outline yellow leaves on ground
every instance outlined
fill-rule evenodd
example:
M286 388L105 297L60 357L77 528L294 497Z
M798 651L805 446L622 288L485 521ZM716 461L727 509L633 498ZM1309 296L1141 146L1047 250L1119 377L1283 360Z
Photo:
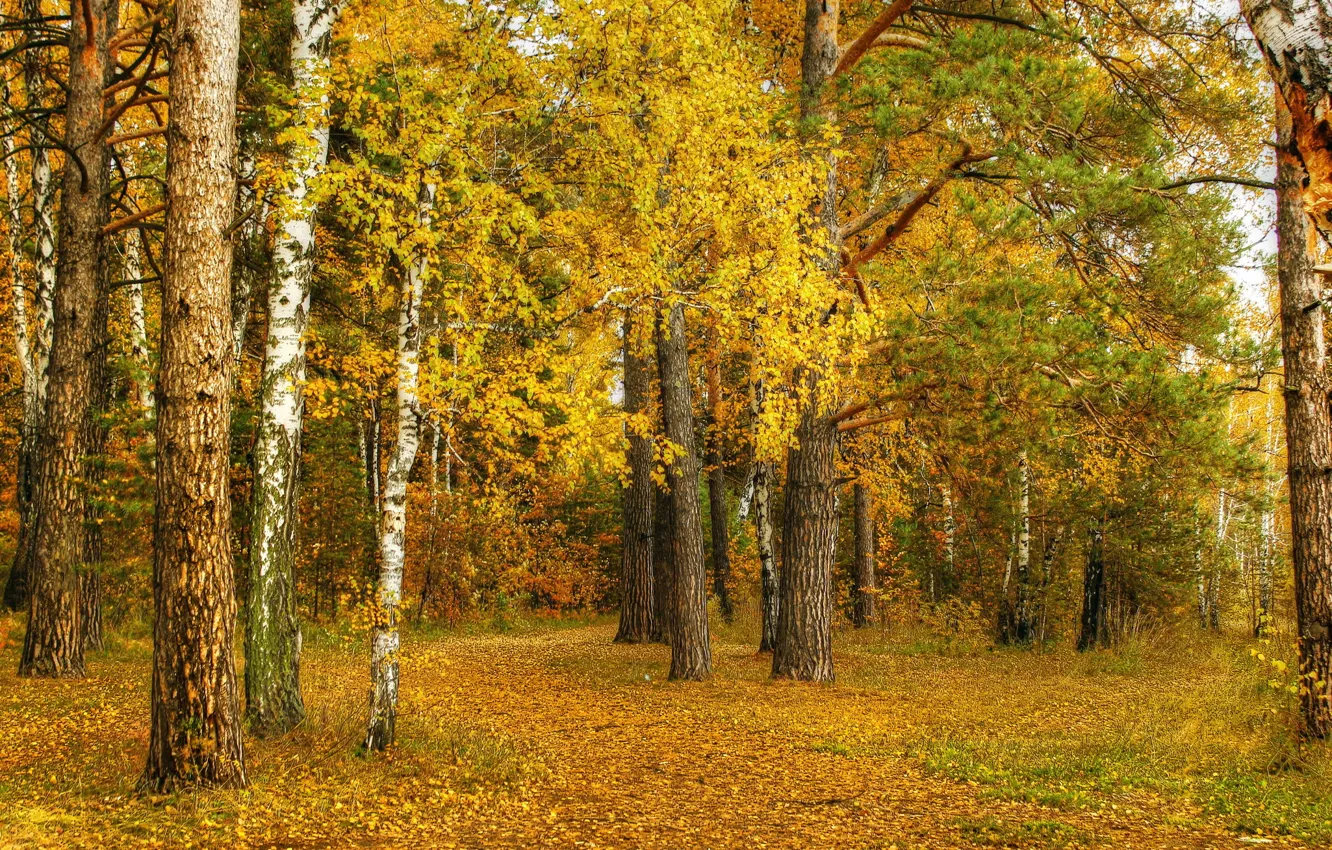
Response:
M839 638L841 683L831 688L767 681L768 662L742 643L717 642L717 679L701 686L666 682L667 650L660 646L613 646L611 626L493 635L405 636L399 746L385 756L366 758L354 754L364 720L364 665L359 653L333 648L313 634L304 661L308 723L283 739L247 742L251 789L142 798L132 792L146 744L148 649L138 641L92 661L87 682L17 680L12 646L0 657L0 720L10 743L0 754L0 833L6 846L408 847L868 847L931 848L985 846L1231 847L1237 843L1186 803L1130 785L1093 796L1094 804L1061 808L998 795L992 777L1010 769L1002 753L989 761L990 774L953 775L961 748L937 754L949 741L1061 740L1074 749L1155 718L1216 738L1216 724L1180 722L1225 689L1221 670L1165 664L1150 673L1108 673L1071 654L909 655L867 634ZM929 770L913 754L931 748L944 763ZM1199 692L1187 705L1175 695L1182 686Z

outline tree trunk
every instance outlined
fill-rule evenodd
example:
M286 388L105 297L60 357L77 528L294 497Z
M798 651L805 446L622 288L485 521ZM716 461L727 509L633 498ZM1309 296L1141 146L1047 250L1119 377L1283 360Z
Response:
M722 620L730 622L735 613L731 605L731 595L727 585L731 577L730 527L726 507L726 469L722 462L722 426L718 419L722 401L722 370L716 359L717 355L714 350L713 359L707 366L707 455L705 462L707 469L707 505L713 538L713 596L717 597L717 604L722 613Z
M1301 188L1305 175L1290 115L1278 102L1278 160L1277 193L1278 271L1285 384L1284 391L1288 471L1299 663L1302 682L1318 681L1322 686L1301 689L1302 734L1323 739L1332 731L1332 705L1329 701L1329 685L1332 681L1332 410L1328 403L1329 384L1326 366L1322 285L1311 268L1315 237L1302 208Z
M819 371L815 365L799 376L809 391L796 436L799 445L789 449L782 546L781 595L772 676L814 681L832 681L834 677L831 643L832 596L831 575L835 554L837 524L835 481L836 424L820 412ZM806 0L800 105L802 121L812 129L837 118L825 89L842 53L838 43L839 0ZM837 211L837 164L834 148L825 145L826 170L814 204L818 232L814 238L828 245L820 266L832 277L840 272Z
M273 257L274 279L268 294L268 324L255 457L254 505L246 632L246 716L252 731L261 736L284 733L301 721L305 714L300 688L301 633L296 604L295 569L299 472L306 360L306 337L315 251L315 205L309 193L326 164L330 130L325 90L329 67L330 30L340 10L338 3L298 0L292 6L293 24L290 51L297 129L301 138L287 153L292 177L281 193Z
M35 541L29 576L29 617L20 671L25 676L83 676L83 640L80 611L80 574L84 561L85 515L88 497L87 471L104 367L108 285L105 273L105 237L101 234L109 218L109 163L107 146L99 135L103 119L103 91L113 70L108 42L116 27L118 7L114 0L87 0L83 14L71 18L68 91L65 113L65 142L68 149L79 152L65 163L60 221L60 245L49 380L36 495Z
M233 654L236 606L231 545L230 474L230 394L231 390L230 281L232 254L228 231L233 216L239 0L177 0L170 77L172 100L168 132L167 209L156 443L158 448L154 562L155 627L149 754L141 785L154 791L186 784L241 786L246 784L238 693Z
M1327 118L1332 106L1332 8L1323 0L1241 0L1240 5L1276 85L1288 135L1279 155L1288 157L1302 179L1302 203L1290 211L1308 215L1325 238L1332 237L1332 125Z
M804 412L797 434L798 445L789 449L782 545L781 597L772 675L808 681L834 681L831 636L832 600L832 571L836 548L837 514L835 483L836 425L811 406Z
M19 451L19 469L16 484L19 519L19 529L11 571L4 591L4 605L11 610L20 610L28 606L28 580L36 539L36 490L38 482L38 442L45 410L49 363L54 323L53 300L56 276L56 251L54 219L56 185L52 178L48 150L49 119L41 109L46 106L45 76L48 58L42 48L28 47L22 53L24 85L27 109L38 111L26 120L29 125L30 184L33 198L34 289L35 333L30 339L31 392L25 383L24 414ZM42 16L40 0L21 0L21 15L26 21L35 22ZM46 37L34 24L25 34L25 43L44 41Z
M1103 530L1099 521L1094 521L1090 528L1084 576L1081 625L1077 646L1079 653L1104 645L1106 633L1105 614L1106 600L1105 591L1104 544Z
M653 642L670 643L674 613L672 600L674 545L674 508L668 487L653 485L653 548L652 552L654 624L652 638Z
M269 207L268 201L259 202L252 185L257 172L253 155L244 154L239 165L238 206L241 215L247 215L240 231L240 255L233 273L231 308L231 329L233 356L238 365L243 355L255 283L261 276L261 270L264 266L263 256L266 251L265 236L265 223ZM253 208L256 203L260 203L258 210Z
M661 327L658 342L665 435L678 453L667 468L673 516L672 605L673 615L670 632L671 658L670 679L703 680L711 677L711 651L708 624L706 579L698 489L699 465L695 441L684 311L684 305L678 302L670 309L665 328Z
M419 371L420 325L419 314L428 259L422 255L411 259L404 277L399 301L397 387L398 434L384 483L380 544L380 564L371 651L370 719L363 747L370 751L382 751L394 742L399 678L398 654L400 639L398 620L405 556L408 480L418 449L420 421L417 396ZM433 211L434 186L423 185L418 195L418 227L428 229Z
M146 318L143 284L135 281L126 286L130 307L131 359L134 371L134 381L139 406L150 416L154 408L152 372L147 339ZM142 277L139 244L139 234L137 230L129 230L124 237L124 276L126 280L137 281Z
M708 469L708 483L713 571L713 594L717 599L723 619L729 623L733 617L733 608L728 589L730 573L728 513L725 486L725 472L722 458L719 413L721 388L719 364L715 360L716 355L714 350L713 359L707 366L708 407L708 422L705 465Z
M1019 643L1029 643L1033 636L1033 607L1030 562L1030 526L1030 505L1031 475L1027 452L1023 450L1019 454L1018 462L1019 472L1019 508L1017 546L1016 602L1013 638Z
M944 544L944 572L940 584L944 586L945 592L957 586L956 563L956 523L950 482L945 480L941 486L942 492L942 497ZM931 600L937 602L937 597Z
M780 593L779 580L773 543L772 504L772 464L761 460L756 465L754 476L754 504L756 539L760 565L761 593L761 631L759 653L774 652L777 644L777 625L779 617Z
M7 230L11 280L12 312L16 359L20 367L23 397L16 489L20 522L15 556L5 588L3 605L14 612L27 605L27 561L18 554L28 549L27 537L30 533L32 466L40 413L38 406L36 379L28 327L27 292L22 263L23 230L18 165L13 135L5 135L3 141L6 174ZM5 104L13 109L7 82L4 86Z
M653 448L651 439L637 432L633 419L642 416L647 409L650 392L650 374L648 361L636 354L631 313L625 313L623 350L624 386L624 411L630 421L626 428L630 481L622 495L623 527L622 537L621 612L615 642L638 643L651 641L656 631L653 564L654 488L652 480Z
M857 482L853 488L855 552L855 592L853 614L853 624L857 629L871 625L875 618L877 587L875 569L875 529L872 514L872 495L864 484Z

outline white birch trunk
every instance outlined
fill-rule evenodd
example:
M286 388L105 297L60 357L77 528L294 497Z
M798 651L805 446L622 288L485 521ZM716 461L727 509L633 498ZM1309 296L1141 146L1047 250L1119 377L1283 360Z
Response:
M944 558L945 576L950 582L955 580L956 559L955 554L956 523L954 513L954 507L951 492L951 483L945 479L941 485L944 527Z
M29 338L26 286L24 279L21 259L22 251L22 230L21 195L19 183L18 167L13 136L5 135L3 145L5 158L8 237L10 257L13 321L16 355L20 364L23 392L25 420L36 399L36 384ZM5 86L5 96L8 103L8 85Z
M399 673L398 651L399 647L398 610L401 600L405 553L408 478L418 450L420 423L417 397L420 340L419 313L427 264L427 257L422 253L411 261L403 281L400 298L398 332L398 381L397 394L398 434L384 482L380 543L380 567L371 650L370 718L364 748L373 751L383 750L394 742ZM424 229L430 226L435 187L428 185L422 188L418 198L418 227Z
M135 281L127 286L130 311L131 357L135 372L135 382L139 403L146 413L151 414L154 404L152 375L149 357L143 284ZM132 230L125 236L124 253L124 276L126 280L137 281L142 278L141 263L137 231Z
M284 732L303 719L304 710L299 688L300 636L295 589L296 492L301 448L307 327L315 247L315 204L310 193L327 162L329 127L327 86L330 34L341 7L326 0L298 0L293 6L293 34L290 48L298 135L289 152L291 179L277 203L277 232L273 255L274 277L268 296L268 332L261 390L261 405L255 454L255 476L250 579L250 601L247 613L246 713L252 728L260 732Z

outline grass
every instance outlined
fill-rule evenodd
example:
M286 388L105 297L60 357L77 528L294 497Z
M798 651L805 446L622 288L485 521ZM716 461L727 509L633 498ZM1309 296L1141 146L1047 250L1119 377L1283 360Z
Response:
M1055 848L1114 845L1102 826L1149 831L1151 840L1180 829L1248 836L1287 836L1318 846L1332 846L1332 762L1323 746L1300 749L1291 740L1280 644L1158 633L1111 651L1079 654L1061 646L998 650L933 636L920 625L836 634L837 685L813 688L768 680L769 659L753 652L757 620L742 608L731 625L714 618L714 680L704 685L666 682L668 652L664 647L611 645L615 618L517 619L410 629L404 642L399 745L386 755L357 754L365 720L364 637L349 624L308 627L303 673L308 719L286 737L246 743L252 787L242 792L198 791L142 798L133 791L146 740L149 640L137 628L113 635L108 651L93 656L87 682L40 682L13 677L22 622L0 616L0 719L14 743L0 754L0 845L233 844L395 844L410 836L427 843L506 819L524 825L529 801L555 829L569 806L591 805L568 838L601 842L620 820L658 810L619 797L645 780L659 783L650 799L721 787L736 818L780 804L826 817L891 819L903 793L928 802L929 820L919 827L957 846ZM861 846L914 846L884 825ZM767 797L755 778L771 771L793 783ZM708 823L720 848L744 836L720 821Z

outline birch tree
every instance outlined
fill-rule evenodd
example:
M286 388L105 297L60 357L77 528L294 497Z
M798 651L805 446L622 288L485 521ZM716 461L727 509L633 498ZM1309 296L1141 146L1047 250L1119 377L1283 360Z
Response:
M408 478L418 450L420 414L417 400L420 345L420 309L428 263L426 251L422 247L410 259L400 287L397 338L397 437L391 453L383 488L379 557L380 561L371 644L370 718L363 746L368 751L383 751L394 742L399 679L399 608L401 604L408 502ZM422 233L429 228L433 210L435 187L425 183L419 191L417 202L417 227Z
M327 85L331 31L342 6L335 0L300 0L293 4L293 29L290 57L296 106L289 157L290 179L278 197L275 246L273 253L274 279L268 290L268 327L256 447L249 601L246 622L246 717L257 734L283 733L304 717L299 678L301 636L296 608L295 573L296 515L306 359L306 339L315 248L315 184L327 161L329 133Z

